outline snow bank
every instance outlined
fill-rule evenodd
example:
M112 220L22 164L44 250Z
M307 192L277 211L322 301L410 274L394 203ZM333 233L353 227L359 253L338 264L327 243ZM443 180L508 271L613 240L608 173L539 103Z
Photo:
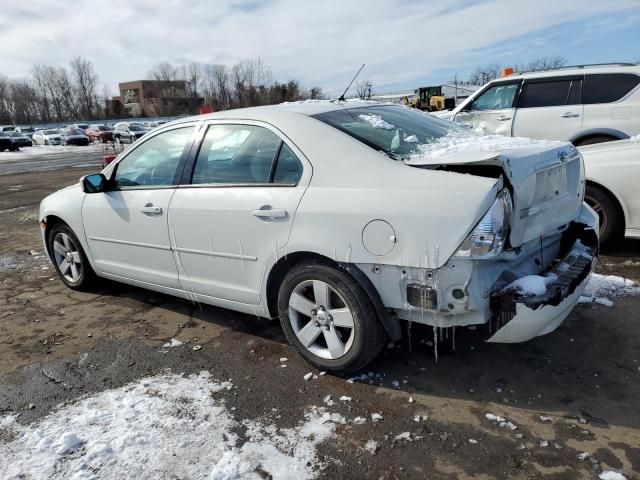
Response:
M542 150L567 145L566 142L542 140L518 137L507 137L500 135L473 135L453 130L450 134L441 137L432 142L418 145L419 153L412 155L405 163L417 165L423 164L425 160L472 152L492 152L501 153L508 150Z
M206 478L213 479L248 478L263 478L263 474L276 479L297 479L312 478L320 467L316 455L316 446L333 435L336 425L345 421L339 414L332 414L321 408L312 408L298 427L282 429L272 424L246 420L237 421L219 396L233 387L230 382L214 382L206 371L189 377L172 374L146 378L118 389L110 390L86 397L60 408L33 425L19 425L14 416L0 417L0 436L10 440L0 445L0 479L18 478L79 479L99 477L105 479L136 478ZM241 443L236 432L244 431L247 440Z
M91 144L88 146L53 146L35 145L31 147L22 147L19 151L13 152L0 152L0 160L22 160L63 153L89 151L93 152L102 150L101 144Z

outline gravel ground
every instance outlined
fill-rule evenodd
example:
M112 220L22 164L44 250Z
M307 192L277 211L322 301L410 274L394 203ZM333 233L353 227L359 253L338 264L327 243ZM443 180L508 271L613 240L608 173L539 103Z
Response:
M30 425L55 415L60 404L168 371L188 374L207 370L215 380L232 380L235 389L222 395L238 420L268 419L281 429L295 426L311 406L324 407L345 417L332 439L318 445L316 474L321 478L551 478L556 479L597 478L601 471L614 470L636 479L640 474L640 336L639 321L640 297L616 298L612 308L594 304L578 307L555 333L520 345L483 344L474 330L458 330L455 349L441 349L437 364L428 343L432 338L432 330L415 325L402 343L391 346L356 380L318 373L303 362L285 340L278 323L198 304L106 281L90 294L66 290L42 254L37 217L38 201L49 192L74 182L89 169L69 168L47 172L0 176L0 423L0 445L14 441L9 431L3 431L2 418L16 413L21 424ZM627 241L602 257L598 270L640 281L640 242ZM162 346L173 337L185 343L171 349ZM488 413L505 418L504 426L486 417ZM371 414L380 414L382 419L374 423ZM310 371L317 377L302 379ZM582 461L578 456L584 452L590 454ZM259 467L255 474L268 477Z

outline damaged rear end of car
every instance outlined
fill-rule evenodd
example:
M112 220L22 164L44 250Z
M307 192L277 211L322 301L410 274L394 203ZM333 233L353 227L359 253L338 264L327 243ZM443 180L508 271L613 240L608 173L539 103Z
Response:
M444 328L472 324L487 324L487 341L506 343L522 342L551 332L558 327L577 303L595 266L598 251L597 216L583 203L585 183L583 162L578 151L569 144L545 148L509 149L502 152L467 152L448 156L445 163L432 159L419 158L408 161L411 166L496 178L498 192L494 204L471 231L456 253L440 268L430 273L429 280L412 286L406 297L410 308L398 313L400 317Z

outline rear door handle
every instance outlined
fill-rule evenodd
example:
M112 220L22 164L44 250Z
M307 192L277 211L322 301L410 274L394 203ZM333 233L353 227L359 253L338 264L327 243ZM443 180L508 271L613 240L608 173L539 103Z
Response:
M285 209L275 209L268 207L262 207L262 208L254 210L250 213L256 217L264 219L283 219L287 217L288 213Z
M152 204L148 204L140 208L140 212L147 214L153 214L157 215L162 213L162 207L157 207L152 205Z
M572 112L567 112L563 114L560 116L563 118L575 118L580 116L579 114Z

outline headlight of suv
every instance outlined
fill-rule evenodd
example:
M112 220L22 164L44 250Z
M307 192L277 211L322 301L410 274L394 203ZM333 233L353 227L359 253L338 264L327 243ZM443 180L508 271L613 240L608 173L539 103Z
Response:
M491 207L474 229L464 241L454 256L468 258L485 258L493 256L501 252L508 234L509 222L513 207L510 191L505 188L499 194Z

